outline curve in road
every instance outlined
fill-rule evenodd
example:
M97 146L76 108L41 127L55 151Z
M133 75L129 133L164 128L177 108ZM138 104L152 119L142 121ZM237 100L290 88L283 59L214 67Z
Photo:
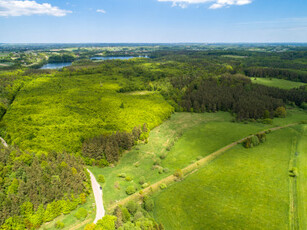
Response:
M0 140L4 147L7 148L8 148L8 145L4 139L0 137Z
M103 205L102 194L102 190L100 185L97 181L95 177L89 169L87 169L90 175L92 187L95 199L96 207L96 216L94 221L95 225L99 219L100 220L105 214L105 210Z

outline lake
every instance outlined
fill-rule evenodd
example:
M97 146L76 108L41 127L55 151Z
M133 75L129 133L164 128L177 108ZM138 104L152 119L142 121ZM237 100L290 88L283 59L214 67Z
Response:
M68 62L64 63L50 63L46 64L39 69L60 69L64 67L70 66L73 63L71 62ZM94 60L116 60L114 59L122 60L126 60L134 58L137 58L134 56L123 56L117 57L111 56L103 57L99 56L101 57L92 57L89 59ZM148 58L148 56L147 56L139 56L137 57Z
M73 63L71 62L67 62L63 63L49 63L44 65L39 69L58 69L69 66Z

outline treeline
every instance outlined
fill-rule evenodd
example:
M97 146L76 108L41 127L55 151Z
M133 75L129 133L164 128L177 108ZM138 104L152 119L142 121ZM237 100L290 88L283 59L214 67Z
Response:
M121 230L125 230L134 229L139 230L143 229L150 230L163 230L165 229L163 225L158 223L153 219L149 213L153 211L154 207L154 202L152 198L148 196L142 196L142 203L137 202L133 201L128 202L125 206L117 206L114 210L112 215L107 215L105 216L95 224L88 224L85 228L85 230L98 230L105 229L114 230L116 229Z
M149 133L149 130L145 122L142 127L134 127L131 133L127 132L121 132L117 131L116 133L109 135L103 135L86 140L83 142L82 151L86 164L91 165L99 165L100 167L108 165L109 163L113 163L118 161L121 155L124 150L130 150L133 145L137 143L138 139L147 142L148 137Z
M80 158L65 153L59 154L51 151L47 156L43 154L39 156L25 152L20 151L19 149L13 148L7 149L0 146L0 223L1 229L30 229L37 228L43 223L52 220L63 213L66 214L73 210L80 204L86 202L86 197L90 190L89 180L87 176Z
M187 88L182 98L178 100L179 105L183 108L184 111L205 112L230 111L236 114L238 120L251 119L271 118L279 115L277 108L284 107L286 102L295 102L298 106L307 101L307 92L305 88L289 90L284 90L272 87L268 87L251 83L250 79L241 75L225 75L219 78L212 78L199 80L194 82L187 86ZM174 87L182 87L181 84L174 84Z
M307 83L307 72L297 71L284 69L274 68L273 68L252 67L244 70L244 72L247 76L251 77L270 78L276 78L288 80L292 81L301 82Z

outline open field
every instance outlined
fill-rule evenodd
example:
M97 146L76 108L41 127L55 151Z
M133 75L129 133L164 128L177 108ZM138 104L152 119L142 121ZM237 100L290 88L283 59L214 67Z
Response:
M288 118L280 119L274 119L273 125L266 125L259 123L249 123L247 124L231 122L231 118L230 114L221 112L215 113L194 114L188 113L175 113L170 119L151 131L148 144L142 144L135 147L131 151L124 154L119 163L113 168L109 167L104 168L90 167L91 171L95 174L96 178L100 174L105 176L106 182L102 184L104 195L104 201L107 208L118 200L124 199L128 195L124 192L128 186L133 185L140 191L141 187L139 183L139 177L144 176L146 182L150 185L170 175L178 168L183 168L200 159L235 141L257 132L278 126L283 126L301 121L307 119L306 112L294 109L289 112ZM133 181L126 181L125 179L117 176L123 173L132 177ZM166 156L162 160L158 160L160 156ZM158 161L158 166L153 165Z
M298 184L297 190L298 194L298 211L299 225L300 229L306 229L307 227L307 125L305 125L301 127L302 134L301 136L298 140L297 150L298 156L298 180L297 178Z
M3 120L6 130L6 138L8 142L20 146L20 148L35 151L49 151L53 150L59 152L63 151L76 152L80 151L82 140L103 134L121 130L131 131L135 126L140 126L147 123L150 129L160 124L171 115L173 109L163 98L159 93L144 94L125 94L116 92L128 82L120 77L108 77L96 74L97 75L79 75L67 77L60 76L42 77L34 80L22 88L15 100L7 112Z
M253 78L255 77L251 78L252 82L255 83L264 85L272 87L277 87L283 89L289 89L296 88L301 86L306 85L306 83L290 81L288 80L274 78L268 79L270 78Z
M167 229L270 229L288 229L289 221L289 178L288 174L289 160L292 148L293 138L296 138L301 134L292 128L277 131L267 136L267 142L257 147L250 149L246 149L239 145L230 150L210 164L197 172L187 177L184 181L174 184L167 189L161 192L155 196L155 207L154 215L156 219L164 224Z

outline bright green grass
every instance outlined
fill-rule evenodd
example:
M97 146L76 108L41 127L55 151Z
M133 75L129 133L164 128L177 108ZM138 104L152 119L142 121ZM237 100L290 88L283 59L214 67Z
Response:
M95 218L96 213L94 195L90 194L91 195L87 198L87 202L85 204L78 206L78 208L73 211L69 214L65 215L62 215L58 217L52 221L42 225L40 229L45 230L52 229L56 229L55 226L56 222L60 221L64 223L65 225L64 230L67 230L73 228L76 230L82 229L83 230L86 225L93 222ZM88 212L88 216L83 220L79 220L74 216L77 211L81 207L85 208Z
M284 89L289 89L296 88L301 86L306 85L306 83L290 81L282 79L278 79L274 78L271 79L267 78L251 78L252 82L255 83L264 85L268 86L281 88Z
M108 77L98 74L85 75L42 77L34 80L22 88L15 100L3 118L3 122L6 127L6 139L13 144L17 145L23 149L34 151L49 151L54 150L59 152L63 151L76 152L80 151L81 143L82 140L90 137L100 135L107 132L113 132L119 130L124 130L131 131L133 127L142 125L146 123L152 128L160 124L171 115L173 109L163 98L160 94L156 93L141 95L143 94L128 94L116 93L121 85L128 84L128 80L115 76ZM120 108L123 102L125 108Z
M159 174L157 170L152 170L153 163L162 153L167 153L166 149L172 142L176 142L182 132L196 126L212 121L219 121L230 120L231 118L230 114L221 112L215 114L211 113L200 114L186 113L176 113L168 120L161 125L150 132L149 143L145 145L143 144L139 144L130 151L124 154L123 156L115 167L97 168L99 167L89 167L92 172L97 178L99 174L104 175L106 181L103 185L103 197L105 206L107 207L115 201L127 197L125 190L130 184L135 185L138 189L142 189L139 183L139 177L144 176L147 182L153 183L160 180L170 174L172 172ZM116 176L121 173L125 173L128 175L133 177L133 181L128 182L124 179ZM121 189L117 189L114 185L118 183ZM138 167L135 166L137 163Z
M292 142L292 138L298 136L298 132L291 128L287 128L269 134L267 142L257 147L250 149L246 149L239 145L225 153L210 164L197 172L187 177L184 181L175 184L155 196L155 205L154 216L156 220L164 224L166 229L260 229L279 230L288 229L289 213L289 180L288 171Z
M289 114L288 118L274 120L273 125L266 125L259 123L251 123L247 124L231 122L232 117L227 113L219 112L214 114L212 113L196 114L188 113L176 113L167 121L160 126L152 130L150 133L149 143L145 145L141 144L135 147L130 151L124 154L119 163L114 167L99 168L97 167L89 167L96 177L100 174L105 176L106 182L102 184L104 193L104 202L107 207L115 201L127 197L125 190L129 185L135 185L138 189L142 189L138 182L140 177L144 176L147 182L151 184L160 180L171 174L178 168L183 168L193 162L199 157L204 157L225 146L249 135L272 127L284 125L307 119L307 112L294 109ZM159 174L158 169L152 170L154 162L161 154L166 154L166 158L161 163L161 167L170 169L168 173ZM126 173L126 175L134 177L133 181L128 182L124 179L116 176L121 173ZM175 144L168 152L166 147L171 146L171 142Z
M299 140L297 152L299 153L298 158L298 169L299 173L298 178L298 209L299 223L300 229L307 229L307 125L303 125L305 126L302 126L302 130L303 134Z

